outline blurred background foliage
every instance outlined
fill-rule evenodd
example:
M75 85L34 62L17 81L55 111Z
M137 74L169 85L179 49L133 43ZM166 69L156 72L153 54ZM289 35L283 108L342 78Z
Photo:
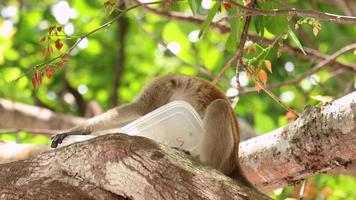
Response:
M176 73L197 76L210 80L220 71L232 54L225 50L225 43L228 36L210 28L201 40L197 38L200 28L197 24L166 19L140 9L132 10L124 16L126 21L123 71L120 75L119 88L113 93L115 73L118 63L122 61L118 54L120 46L120 26L115 23L83 40L73 51L69 62L62 68L56 68L53 78L46 78L41 86L35 89L31 85L32 67L51 57L41 55L40 37L46 35L50 25L63 25L65 35L63 51L75 43L80 35L89 32L112 18L116 13L110 14L103 7L104 1L95 0L91 1L80 0L62 1L49 0L41 1L28 0L24 1L0 1L0 97L14 101L46 107L56 112L83 115L78 106L73 95L66 86L66 82L82 96L85 102L95 100L105 109L112 107L112 96L116 95L118 104L130 102L149 81L161 74ZM285 103L300 113L306 105L321 105L313 96L328 96L336 98L356 89L354 71L340 70L326 67L316 73L304 79L298 84L288 85L272 90ZM237 115L249 122L260 135L286 124L285 110L264 93L253 92L240 96L235 110ZM329 55L356 40L356 27L351 25L343 25L326 22L320 22L322 26L317 37L313 35L311 26L302 24L303 28L295 31L303 46L310 47ZM356 199L356 177L320 175L308 180L306 192L310 199ZM268 76L268 83L278 83L293 79L309 70L316 63L311 60L294 56L282 51L281 57L277 56L278 48L274 48L267 57L272 63L273 73ZM345 14L329 1L302 1L290 0L283 3L303 9L311 9L338 14ZM0 134L1 140L25 143L49 143L49 137L21 132ZM277 37L272 32L277 32L289 23L294 28L293 21L286 21L286 16L274 20L268 32L266 28L264 36L268 38ZM236 71L229 69L218 85L229 94L236 92L230 83ZM277 199L285 199L297 195L296 187L290 186L270 194ZM253 81L247 77L246 73L240 72L241 87L254 87ZM185 2L174 5L171 10L190 13L189 5ZM205 16L211 6L211 1L203 0L198 13ZM355 63L355 57L352 53L340 56L338 60L347 63ZM199 70L203 65L213 76L206 75ZM15 82L12 81L25 73L24 77ZM255 28L252 24L249 29L254 32ZM285 43L294 44L288 39ZM60 53L55 50L53 56ZM225 15L223 11L217 15Z

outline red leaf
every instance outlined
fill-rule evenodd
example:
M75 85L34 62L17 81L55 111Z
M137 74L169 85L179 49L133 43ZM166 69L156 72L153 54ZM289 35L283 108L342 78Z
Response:
M256 74L255 73L255 69L253 65L251 65L253 64L249 65L248 70L248 72L252 75Z
M45 68L45 73L48 78L51 78L53 76L53 72L51 68L48 66Z
M49 29L49 34L53 33L51 32L54 31L56 28L56 26L50 26Z
M38 86L42 84L42 78L43 78L41 73L40 72L36 72L35 75L36 83Z
M267 74L264 70L260 70L258 74L259 78L264 85L266 85L268 78Z
M253 46L254 55L256 56L257 54L257 50L256 46Z
M57 39L55 42L55 46L57 50L59 50L63 47L63 43L59 40L61 39Z
M63 62L67 62L69 58L69 55L66 53L62 54L60 55L62 56L60 56Z
M35 89L39 86L41 85L42 81L42 74L39 72L35 72L35 73L32 78L32 84L34 89Z
M60 32L62 31L62 26L57 26L57 31Z
M44 42L46 39L46 37L41 37L40 40L40 42Z
M272 72L272 66L270 61L269 60L265 60L264 62L266 67L271 74Z
M32 78L32 85L34 89L36 89L37 83L36 78L34 75Z
M255 81L255 88L258 92L262 89L261 88L258 82Z
M290 122L294 121L297 117L293 112L289 111L285 114L286 121L287 120L289 122Z
M64 61L58 61L58 62L54 64L58 67L62 67L64 65Z
M48 45L47 50L47 52L50 56L53 52L53 49L51 45Z
M232 7L230 3L223 3L223 5L226 11L227 10L228 10Z
M244 49L246 49L246 53L249 54L250 54L251 47L249 46L248 46Z

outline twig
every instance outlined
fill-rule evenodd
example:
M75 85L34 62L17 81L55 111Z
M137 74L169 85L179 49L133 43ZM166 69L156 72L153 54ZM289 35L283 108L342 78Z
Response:
M77 45L85 38L91 35L104 28L111 26L112 24L126 13L134 9L141 7L145 5L160 4L166 1L164 0L162 1L157 1L145 3L140 3L132 6L124 10L117 15L112 19L98 27L87 33L79 37L79 39L64 53L58 56L52 58L42 63L36 65L14 80L12 81L14 82L18 81L20 79L30 72L37 68L44 66L47 64L51 63L56 60L60 58L61 58L62 55L70 55L70 54ZM181 0L174 0L177 1L183 1Z
M248 28L251 21L252 16L247 16L245 20L243 30L241 35L239 44L235 55L229 59L227 63L225 64L223 68L215 78L213 81L214 84L216 84L222 77L225 73L230 67L233 63L237 61L236 72L236 80L238 88L239 86L239 82L238 78L240 78L237 76L239 72L239 65L243 64L242 58L242 54L245 43L247 39L248 33ZM255 1L254 1L250 4L254 4ZM231 2L233 1L228 1Z
M256 78L255 76L251 76L256 84L258 84L261 89L274 100L286 110L293 113L295 115L299 117L299 114L284 103L265 86L257 79ZM251 74L253 74L253 72L248 69L245 65L242 65L245 70Z
M305 73L292 80L280 83L269 84L265 86L264 87L268 89L280 88L280 87L288 85L294 85L298 83L304 79L305 78L310 76L321 69L323 67L328 64L329 64L334 60L341 55L350 51L354 49L356 49L356 43L355 43L348 45L337 51L319 63L311 69ZM248 94L249 93L255 92L258 91L254 88L246 88L242 90L241 90L239 94L240 95Z
M143 6L144 9L152 13L166 18L169 19L186 22L198 24L202 24L205 20L202 18L189 16L185 16L182 14L174 12L167 13L147 6ZM324 54L323 54L317 50L305 47L304 49L307 54L306 55L300 52L300 50L287 44L284 44L281 48L285 51L294 55L302 56L303 57L312 60L321 60L325 59L329 56ZM257 42L261 42L262 44L269 45L275 41L273 40L262 38L254 34L249 34L248 36L252 41ZM228 25L213 22L212 21L211 26L215 28L222 33L226 33L230 31L230 27L226 26ZM345 64L335 60L331 62L335 65L335 66L340 67L350 68L356 70L356 64Z
M269 16L286 15L304 17L310 17L322 20L324 20L336 23L345 24L356 24L356 17L352 16L337 15L335 14L320 12L319 11L305 10L295 8L287 9L280 9L266 10L245 6L241 4L237 3L233 1L226 0L223 2L229 3L241 9L243 9L247 11L246 15L249 16L255 16L260 15L265 16Z

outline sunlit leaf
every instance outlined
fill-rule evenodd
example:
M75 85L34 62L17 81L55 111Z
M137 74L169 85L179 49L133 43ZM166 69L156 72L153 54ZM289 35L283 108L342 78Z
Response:
M188 0L189 5L193 13L193 15L196 15L199 9L199 6L201 1L199 0Z
M333 101L333 97L329 96L324 96L319 95L315 96L312 96L310 97L318 101L319 101L324 105L329 102Z
M221 6L221 3L219 2L217 3L213 6L209 12L207 17L203 24L202 23L201 29L198 36L200 38L205 32L208 27L212 21L215 15Z
M292 30L289 28L288 32L292 40L296 45L303 53L304 54L306 55L306 53L303 48L299 40Z
M257 16L253 19L255 19L255 23L254 23L256 31L263 39L264 36L264 30L265 24L264 17L262 16Z
M236 51L238 45L242 32L242 25L243 27L242 20L239 18L233 18L229 20L230 26L230 33L225 45L225 47L228 51L232 52ZM232 8L228 10L229 16L232 16L237 14L237 10L236 8Z
M271 74L272 72L272 65L270 60L265 60L264 62L266 67Z
M313 30L314 37L315 36L317 36L319 31L319 30L315 25L312 30Z
M267 74L265 70L261 70L258 72L258 76L261 81L264 85L266 85L268 78Z

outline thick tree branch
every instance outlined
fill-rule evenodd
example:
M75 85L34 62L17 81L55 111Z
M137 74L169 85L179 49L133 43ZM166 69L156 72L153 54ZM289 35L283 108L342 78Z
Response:
M268 134L251 139L240 144L241 165L247 176L258 188L264 191L270 191L299 181L309 176L326 171L338 166L346 167L351 161L356 159L356 110L356 91L320 108L314 108L310 106L306 108L300 118L293 122ZM219 190L211 179L205 180L206 176L216 178L215 172L202 171L198 164L187 160L181 154L177 157L176 152L163 146L158 147L164 150L156 150L157 145L147 139L136 137L131 137L119 134L101 137L85 142L79 143L47 153L40 157L26 162L18 167L13 164L0 168L0 176L8 176L4 174L10 167L14 173L26 166L26 171L33 175L34 171L29 163L34 163L35 167L46 160L46 164L39 166L46 167L38 175L38 180L59 181L69 180L78 181L77 179L84 180L92 187L97 187L107 191L120 191L122 196L122 191L127 191L135 193L140 192L126 187L127 183L137 183L137 178L144 177L149 174L156 174L152 170L166 173L166 169L174 169L184 174L187 166L196 179L201 180L201 174L204 174L204 184L209 184L204 186L190 179L184 179L185 175L177 176L174 170L172 175L159 174L151 179L156 180L166 176L164 184L169 188L172 180L184 180L182 183L192 183L199 186L198 190L212 184L216 186L208 189L214 190L214 195ZM118 178L111 172L104 170L113 169L108 165L104 167L91 167L110 162L114 162L116 175L124 175ZM69 176L58 180L50 179L59 172L50 170L58 170ZM144 181L139 183L149 187L154 183ZM225 179L223 184L231 185L229 180ZM235 190L230 186L222 186L228 190ZM125 179L125 186L119 184ZM151 161L157 156L159 161ZM86 163L85 167L77 163ZM40 187L52 187L49 185L44 185ZM46 168L48 163L52 168ZM42 188L46 192L49 188ZM120 161L115 159L125 159ZM20 178L15 176L11 178ZM164 162L159 159L163 158ZM94 174L102 174L97 176Z
M354 145L356 141L356 92L353 92L321 108L307 107L302 114L296 121L265 135L254 138L242 143L240 149L241 164L247 176L256 186L264 191L269 191L295 183L309 176L329 170L337 166L346 166L356 159L356 146Z
M115 199L122 197L138 200L151 199L221 199L262 200L270 198L242 184L238 180L234 181L215 170L203 166L199 163L191 160L185 153L163 146L143 137L132 137L122 134L104 135L87 141L50 151L30 160L16 162L0 165L0 176L2 181L0 185L1 199L40 199Z
M76 124L83 122L83 118L75 117L69 115L59 114L47 109L35 106L14 102L0 98L0 127L3 128L26 129L34 129L35 126L37 130L38 129L63 130L74 126Z

